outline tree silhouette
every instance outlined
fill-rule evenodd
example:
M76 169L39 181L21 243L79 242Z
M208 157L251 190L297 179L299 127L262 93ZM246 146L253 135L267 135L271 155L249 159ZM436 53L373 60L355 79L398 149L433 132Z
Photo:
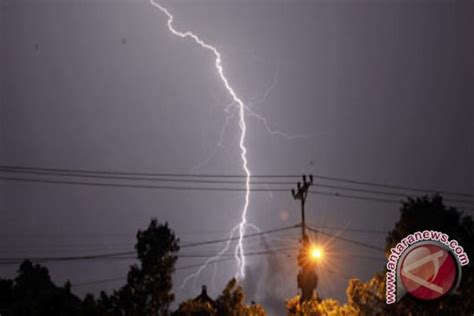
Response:
M242 288L237 285L237 280L233 277L229 282L213 304L209 302L201 301L195 299L187 300L179 305L179 309L172 316L212 316L216 315L221 316L265 316L266 312L262 306L253 302L250 306L245 303L245 296Z
M472 264L462 267L462 278L457 292L432 301L424 301L416 300L409 295L405 295L399 302L389 305L385 305L385 270L375 274L373 278L364 283L352 279L347 292L349 303L356 307L364 315L439 315L472 315L474 308L474 273ZM447 207L444 203L442 197L438 195L425 196L414 199L410 198L402 204L399 221L395 225L394 229L390 231L386 239L386 253L406 236L417 231L432 230L440 231L448 234L450 239L456 239L468 254L474 253L474 226L471 216L465 216L459 211L452 207Z
M0 315L31 316L41 315L136 316L163 316L170 315L170 305L174 299L172 291L172 278L179 248L179 241L167 223L161 224L153 218L146 230L137 232L137 241L135 247L139 263L131 266L127 276L127 283L111 295L101 292L97 299L89 293L82 301L71 293L71 284L67 281L63 287L58 287L52 282L47 268L26 260L20 265L17 277L13 280L0 279ZM470 264L462 268L462 276L459 288L456 292L436 300L423 302L415 300L407 294L397 304L385 305L385 271L381 271L365 282L355 279L350 279L347 291L347 303L343 305L332 299L314 299L301 303L298 296L286 302L289 315L429 315L433 314L452 315L471 315L474 310L474 267ZM386 252L406 236L417 231L436 230L448 234L451 239L456 239L468 255L474 253L474 225L472 218L451 207L447 207L439 195L425 196L403 202L400 212L400 218L386 238ZM231 279L215 301L188 300L180 304L179 309L172 314L178 316L265 316L265 310L257 304L246 305L244 292L235 279Z
M103 292L98 304L100 309L110 315L124 315L137 316L148 315L152 316L156 315L163 316L169 314L169 307L174 299L174 294L171 293L172 287L172 276L177 258L177 253L179 250L179 239L177 239L173 231L169 228L167 223L161 224L155 219L152 219L147 229L143 231L139 230L137 233L137 242L135 247L140 264L131 266L128 273L126 285L114 293L113 297L109 297Z
M81 300L71 293L71 286L68 281L64 287L58 287L52 282L47 268L43 267L38 264L33 264L30 260L25 260L20 266L17 277L13 280L0 280L0 312L4 315L16 315L20 316L39 315L82 315Z
M0 313L3 314L8 314L11 309L12 303L14 302L13 289L14 282L12 280L0 279Z
M462 278L457 292L432 301L419 301L406 294L398 303L389 305L385 304L385 271L376 272L373 277L365 282L355 279L351 279L346 292L348 304L342 305L331 299L327 299L319 301L315 299L300 304L298 295L286 302L290 315L472 315L474 308L474 281L473 264L462 267ZM474 225L471 217L465 216L459 211L454 208L445 206L442 197L438 195L425 196L414 199L410 198L402 204L399 221L395 225L394 229L390 231L386 239L386 252L389 253L390 249L408 235L417 231L432 230L440 231L449 235L450 239L456 239L468 254L474 254Z
M188 299L180 304L178 310L171 315L176 316L217 316L217 311L209 302L204 302L196 301L192 299Z
M387 252L403 238L408 235L417 231L430 230L440 231L449 235L449 239L456 239L468 255L474 255L474 225L471 216L465 216L459 211L452 207L448 207L444 204L443 199L439 194L432 196L425 196L414 199L409 199L402 205L400 219L396 224L394 228L389 234L386 240L386 250ZM471 315L474 311L474 268L472 264L462 267L462 278L457 292L451 295L445 296L437 300L421 302L407 295L399 302L388 307L386 311L396 314L405 313L409 311L415 314L425 315L432 314L446 314Z
M360 315L359 311L353 306L348 304L340 305L339 302L333 299L325 299L321 300L315 297L303 302L301 301L301 297L297 295L286 302L286 307L288 311L289 316L324 316L328 315L341 316L345 316Z
M349 284L346 292L347 300L347 304L355 309L361 315L384 315L387 307L385 300L385 275L382 273L376 273L373 277L366 282L364 282L354 278L349 280Z
M172 287L172 276L177 258L177 253L179 250L178 240L175 235L169 228L167 222L163 225L158 225L156 219L151 221L147 230L138 232L136 248L138 257L141 262L141 269L135 271L131 271L134 282L138 289L142 290L145 295L146 301L146 311L149 316L155 313L161 315L168 313L169 305L174 299L174 295L171 291Z
M156 219L152 219L147 229L137 231L137 241L135 247L139 264L131 266L127 278L127 284L109 296L103 291L97 300L90 293L82 301L71 293L71 285L69 281L62 287L58 287L52 282L47 268L26 260L20 266L17 277L13 280L6 280L0 279L0 315L26 316L35 315L86 315L91 316L100 315L159 316L169 315L169 307L174 299L174 295L171 291L172 287L172 277L179 249L178 240L173 231L169 228L167 223L160 224Z

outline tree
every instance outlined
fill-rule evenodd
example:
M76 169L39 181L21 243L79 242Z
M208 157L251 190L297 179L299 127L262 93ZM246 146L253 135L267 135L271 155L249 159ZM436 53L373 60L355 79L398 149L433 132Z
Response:
M160 225L156 219L152 219L147 229L137 231L137 241L135 247L140 265L132 265L128 273L126 285L111 295L101 292L97 300L89 293L82 301L71 293L71 284L68 280L63 287L58 287L52 282L47 268L26 260L20 265L17 277L13 280L6 280L0 279L0 315L7 315L31 316L38 315L83 315L130 316L155 315L164 316L169 314L169 307L174 299L174 295L171 291L172 287L172 278L179 248L179 241L167 223Z
M204 302L196 301L192 299L188 299L180 304L178 310L172 316L214 316L218 314L216 310L209 302Z
M89 293L85 296L83 301L82 302L82 308L84 315L93 316L101 316L106 314L105 311L102 311L98 309L99 304L93 295Z
M237 285L237 280L233 277L228 283L224 289L222 293L216 300L218 315L227 316L262 316L266 314L262 306L253 302L250 306L245 303L245 295L242 288Z
M233 277L228 283L224 289L222 293L216 300L216 304L220 315L224 316L228 316L241 315L244 309L244 302L245 296L241 287L237 286L237 280Z
M440 231L449 235L449 239L456 239L464 248L466 254L474 254L474 226L471 216L463 216L463 213L452 207L448 207L444 204L443 199L440 195L425 196L414 199L410 198L402 204L400 220L396 224L394 228L389 234L386 240L386 253L402 239L406 236L417 231L430 230ZM422 302L414 300L411 296L407 295L399 302L388 307L386 311L396 314L402 313L423 314L437 314L441 313L446 314L472 314L474 310L474 266L470 264L462 268L462 278L457 293L443 297L438 300Z
M358 280L351 280L347 291L348 303L356 307L364 315L371 315L375 314L384 315L422 315L443 314L470 315L474 310L474 276L472 264L462 268L462 279L457 292L434 301L422 301L416 300L409 295L405 295L399 302L389 305L385 305L385 271L378 272L367 282L363 283ZM440 231L449 235L450 239L456 239L464 248L467 254L474 254L474 225L471 217L465 216L459 211L452 207L447 207L444 203L442 197L438 195L432 196L423 196L415 199L411 198L402 203L399 220L392 231L390 231L386 239L386 253L406 236L417 231L432 230Z
M405 295L399 302L389 305L385 304L385 274L386 270L375 273L373 277L366 282L351 278L346 292L348 304L340 306L336 301L329 299L319 301L315 299L300 304L298 296L286 302L290 315L436 315L471 315L474 310L474 280L473 265L463 266L461 282L457 292L437 300L424 302L413 299L410 295ZM395 225L394 229L390 231L386 239L386 253L406 236L417 231L432 230L440 231L449 235L450 239L456 239L468 254L474 254L474 225L471 217L465 216L459 211L454 208L445 206L442 197L438 195L424 196L414 199L410 198L402 204L399 221Z
M298 295L291 299L286 302L286 307L288 311L290 316L347 316L360 315L360 312L354 307L348 304L340 305L339 302L333 299L324 299L322 300L315 297L309 300L301 302L301 297Z
M9 312L11 305L13 301L13 288L14 282L11 280L4 279L0 279L0 314L6 314Z
M383 315L386 308L385 299L385 277L383 273L377 273L370 279L366 283L354 278L349 280L349 284L346 292L347 300L347 304L357 310L359 315Z
M177 239L173 231L169 228L167 223L160 225L156 219L152 219L147 229L143 231L139 230L137 234L137 242L135 247L140 264L131 266L130 270L127 277L127 284L113 294L111 305L104 295L103 302L109 303L108 312L112 315L128 315L132 316L151 315L149 316L157 315L161 316L169 314L169 307L175 298L172 292L172 276L177 258L177 253L179 250L179 239Z
M250 306L245 303L245 296L242 288L237 285L237 280L234 278L228 282L221 295L219 295L215 302L200 301L198 298L193 300L187 300L179 305L179 309L172 315L179 316L212 316L216 315L223 316L265 316L266 312L262 306L253 302Z
M57 287L51 280L48 269L38 264L33 264L30 260L26 260L21 263L18 272L18 276L13 280L0 280L0 313L7 315L29 316L30 315L82 315L81 300L71 293L70 283L68 281L64 287Z

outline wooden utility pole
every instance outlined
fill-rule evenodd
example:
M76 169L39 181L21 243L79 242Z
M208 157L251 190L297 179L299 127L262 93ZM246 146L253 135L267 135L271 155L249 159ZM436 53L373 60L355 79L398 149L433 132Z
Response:
M307 180L305 175L303 175L303 184L302 186L300 182L297 183L297 192L293 189L291 190L293 198L296 200L300 200L301 202L301 207L302 229L302 238L304 239L306 235L305 212L305 203L309 188L312 185L313 181L313 177L311 174L309 177L309 183Z
M299 181L297 184L297 192L293 189L291 190L293 198L301 201L301 217L302 235L300 252L298 256L298 264L300 268L297 278L297 282L298 286L301 290L301 301L307 301L313 298L313 294L317 286L318 278L314 268L314 262L308 259L308 254L310 250L310 243L309 238L306 234L305 211L305 202L310 187L313 183L313 177L311 174L308 182L306 176L303 176L303 185Z

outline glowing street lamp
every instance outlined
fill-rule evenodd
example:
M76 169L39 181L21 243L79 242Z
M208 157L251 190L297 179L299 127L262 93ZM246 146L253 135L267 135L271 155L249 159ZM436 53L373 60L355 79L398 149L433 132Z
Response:
M311 246L310 251L310 255L311 259L316 260L320 260L323 256L323 252L321 248L316 246Z

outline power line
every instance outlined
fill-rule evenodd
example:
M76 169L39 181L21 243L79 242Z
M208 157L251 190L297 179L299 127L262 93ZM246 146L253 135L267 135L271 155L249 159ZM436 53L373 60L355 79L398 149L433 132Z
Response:
M2 169L0 166L0 172L15 173L34 175L46 176L73 177L91 179L122 180L144 181L149 182L181 183L190 184L236 184L241 185L247 183L241 180L201 179L189 178L191 179L175 178L168 178L156 177L108 175L101 175L91 174L55 172L36 171L9 169ZM402 193L368 190L356 188L338 186L318 183L313 186L324 188L337 189L349 191L388 195L400 197L405 196ZM267 186L282 185L291 185L294 183L286 181L277 181L279 182L271 181L272 182L264 181L250 181L250 184L255 185L263 185ZM244 190L242 187L237 190ZM266 190L272 190L267 188Z
M370 190L357 188L347 187L337 185L319 184L318 183L313 186L340 190L347 191L358 192L379 195L392 196L402 198L410 197L410 194L393 192L384 191L376 190ZM447 202L455 203L468 204L474 205L474 200L456 199L448 198L443 199Z
M245 178L245 175L205 174L168 173L135 172L114 171L83 169L51 168L32 167L22 166L0 165L0 169L8 170L29 171L37 171L61 173L83 173L95 175L107 175L130 176L159 177L192 178ZM444 195L449 195L474 198L474 194L463 193L457 192L440 190L428 188L423 188L399 185L388 184L350 179L338 177L316 175L313 177L325 180L369 186L384 187L384 188L418 192L423 193L438 193ZM300 177L300 175L290 174L282 174L278 175L252 175L251 178L284 178L291 179Z
M103 259L110 260L134 260L138 258L135 256L114 256L112 253L112 256L103 255L99 256L93 256L59 257L55 257L21 258L0 258L0 265L15 265L19 264L25 260L29 260L36 263L53 262L61 262L83 260ZM291 256L291 254L283 251L295 250L295 247L285 247L283 248L278 248L247 252L244 256L253 256L266 255L270 254L275 255ZM175 256L179 259L180 258L204 258L208 259L214 257L213 255L185 254L179 254ZM232 254L225 254L220 256L224 258L234 259L236 257Z
M57 184L102 187L127 188L142 189L149 189L185 191L232 192L245 192L246 188L211 187L185 186L175 186L153 185L138 184L116 183L92 182L67 181L61 180L40 179L28 178L6 177L0 176L0 180L28 183ZM384 199L371 197L352 195L336 192L331 192L315 191L308 191L312 194L352 199L371 201L399 205L401 201L390 199ZM286 189L250 188L250 192L290 192ZM458 208L471 212L474 211L471 209L466 209L466 206L452 205Z
M128 278L125 276L120 276L120 277L101 279L95 280L76 283L72 283L70 287L80 287L84 286L100 284L113 282L120 281L124 281ZM188 265L175 268L175 271L182 270L190 269L200 267L206 262L202 262L204 263L194 264ZM229 261L235 259L230 257L228 258L223 258L213 261L213 263L219 263L225 261Z
M136 256L130 256L136 253L133 251L124 251L120 252L114 252L102 254L98 254L77 256L46 257L31 257L31 260L39 262L56 261L73 261L78 260L101 259L110 259L123 260L136 259ZM234 237L230 238L215 239L199 242L187 243L180 246L180 248L189 248L225 242L238 240L240 237ZM301 227L300 223L295 225L278 228L250 234L244 235L243 238L247 238L254 237L281 232ZM387 232L373 230L363 229L328 226L318 226L312 225L312 227L317 227L318 229L336 229L346 231L364 232L385 234ZM8 258L0 258L3 261L16 261L11 264L27 259L27 257L10 257ZM206 255L183 254L179 254L178 257L185 258L194 258L209 257ZM333 236L328 233L325 234ZM318 232L322 233L320 230Z
M315 228L316 229L338 230L344 232L355 232L366 233L379 234L386 235L387 231L369 229L357 228L346 227L340 226L317 225L310 225L310 226Z
M401 200L386 199L370 197L353 195L343 193L335 192L310 191L309 192L309 193L319 195L335 197L338 197L350 199L363 200L378 202L389 204L395 204L399 205L401 204Z
M374 182L370 182L350 179L341 178L337 177L319 176L315 176L316 178L347 183L357 184L361 185L382 187L401 190L412 191L423 193L431 193L435 194L438 193L442 195L450 195L463 197L474 198L474 194L463 193L457 192L440 190L429 188L419 188L415 187L398 185L386 184Z
M79 287L93 285L108 283L120 281L126 281L127 277L125 276L120 276L120 277L101 279L82 282L76 283L72 283L71 287ZM350 257L353 258L358 258L376 261L380 262L384 260L384 258L364 255L356 254L351 254ZM195 268L203 266L204 262L201 263L182 266L175 267L175 271L184 270ZM245 254L250 256L254 255L267 254L274 254L278 255L279 254L274 252L279 250L278 249L272 250L262 251L258 253L251 253ZM219 263L234 260L233 256L228 257L224 257L213 261L212 263ZM281 254L287 256L289 254Z
M12 169L5 168L0 167L0 172L15 173L37 175L45 175L65 177L93 178L97 179L120 180L131 180L142 181L159 182L182 183L216 184L245 184L246 182L242 180L221 180L226 176L218 177L215 179L208 177L210 175L204 175L202 179L198 175L192 176L188 178L184 177L174 177L171 175L164 176L146 175L148 176L140 175L128 175L103 173L91 173L55 171L36 171ZM252 181L251 184L274 185L288 185L290 182L275 181L271 182Z
M185 248L198 246L224 242L237 240L241 237L236 236L236 237L213 240L200 242L190 243L180 246L181 248ZM242 237L246 238L258 236L284 231L300 227L300 226L301 225L297 224L296 225L288 226L284 227L260 232L251 234L247 234Z
M0 180L19 182L51 184L60 184L71 185L86 186L107 187L124 188L147 189L174 190L181 191L181 190L190 191L213 191L236 192L246 192L245 188L212 187L200 187L196 186L192 187L188 186L173 186L153 185L137 184L115 183L91 182L66 181L62 180L37 179L27 178L5 177L0 176ZM373 198L342 194L335 192L310 191L310 193L315 194L338 197L347 198L369 200L380 202L399 204L401 202L394 200ZM251 188L250 191L255 192L290 192L286 189L277 189L255 188Z
M45 257L33 257L29 258L25 257L6 257L0 258L0 264L15 264L27 259L36 262L61 262L83 260L108 259L112 258L116 260L131 259L136 257L128 257L126 256L134 255L136 251L124 251L122 252L113 252L109 253L95 254L76 256L67 256ZM234 237L233 238L223 239L218 239L186 244L179 247L182 248L187 248L194 247L211 244L220 243L230 240L231 241L239 239ZM252 234L244 235L243 238L247 238L269 234L275 233L299 227L299 225L294 225L260 232ZM189 257L192 255L177 255L177 257ZM201 256L192 256L195 257L203 257Z
M92 285L107 283L119 281L126 281L127 277L122 276L120 277L110 278L88 281L77 283L72 283L71 287L78 287ZM279 253L276 251L283 251L288 249L286 247L281 249L274 249L256 252L252 252L246 253L246 256L253 256L270 254L275 255L283 255L288 256L288 253ZM184 266L176 267L174 271L190 269L203 266L206 262L201 263L188 265ZM234 256L232 254L231 256L218 259L213 261L212 263L218 263L226 261L234 260ZM206 258L211 258L210 256Z
M341 233L351 232L362 233L375 234L386 235L387 231L369 229L359 228L353 228L345 226L316 225L315 225L311 224L310 226L316 229L321 230L335 230L343 232ZM208 245L230 241L234 241L240 238L238 237L232 237L231 239L227 238L217 239L199 242L186 243L181 246L181 248L186 248L199 246L204 245ZM296 225L290 226L269 230L262 232L254 233L245 235L244 238L259 236L284 231L290 230L292 228L296 228L300 227L300 223ZM101 244L90 244L87 246L107 248L110 248L110 244L99 243ZM289 242L298 240L287 239L289 240L279 240L278 237L283 236L294 236L291 233L277 236L276 241L284 241ZM77 244L56 244L55 247L66 247L70 248ZM117 259L135 259L135 257L120 257ZM186 255L181 254L180 257L192 257L193 255L186 254ZM270 237L273 238L275 241L275 237ZM33 234L31 237L35 237ZM82 246L84 244L78 244ZM200 257L203 255L199 255Z
M345 242L354 244L363 247L379 251L385 251L385 249L377 246L371 245L366 243L351 239L342 237L337 235L321 231L316 229L309 226L307 226L307 229L316 233L337 239L338 239Z
M238 192L244 192L247 190L244 188L231 188L219 187L177 186L154 185L138 184L116 183L92 182L69 181L61 180L39 179L30 178L26 178L8 177L0 176L0 180L19 182L46 183L44 184L62 184L69 185L90 186L105 187L128 188L155 189L167 190L171 190L200 191L215 191ZM266 189L254 188L250 191L259 192L288 192L288 190L282 189Z
M120 281L124 281L128 278L125 276L122 276L118 277L102 279L88 281L76 283L72 283L70 287L80 287L84 286L100 284L113 282ZM192 268L201 267L205 262L202 263L183 266L177 267L176 266L175 271L182 270L190 269ZM229 261L235 259L234 258L227 258L223 258L213 261L213 263L217 263L225 261Z
M0 177L0 180L22 182L75 185L88 186L131 188L172 190L203 191L246 192L246 188L240 187L179 186L163 185L136 184L122 183L88 182L36 178ZM203 184L242 184L242 181L189 179L129 177L102 175L85 175L87 174L48 172L42 171L38 172L13 169L1 170L0 166L0 172L9 172L24 173L36 175L63 176L67 177L96 178L114 180L137 180L144 181L163 182ZM402 198L411 196L406 192L402 193L373 190L325 184L316 184L317 187L371 194L391 196ZM401 200L394 200L390 199L356 195L336 192L312 191L310 193L314 194L346 198L372 201L393 204L400 204ZM458 203L468 205L453 205L464 210L467 206L474 206L474 200L444 198L449 204ZM250 188L252 192L287 192L287 189L277 188L254 188ZM251 184L260 185L283 185L290 184L290 182L258 182L252 181Z
M84 173L89 174L121 175L130 176L160 177L192 178L246 178L246 175L204 174L175 173L163 173L141 172L114 171L106 170L78 169L47 168L33 167L18 166L0 165L0 169L25 170L34 170L54 172ZM291 178L300 177L300 175L291 175L251 175L252 178Z
M211 179L207 178L202 179L196 178L174 178L166 177L144 176L130 176L102 174L90 174L77 172L51 171L37 171L5 168L0 167L0 172L45 176L64 177L72 177L90 179L121 180L141 181L152 182L176 183L195 184L221 184L242 185L247 182L240 180ZM393 192L358 188L336 185L317 183L313 185L317 187L364 193L398 197L406 197L410 195L405 192ZM255 185L276 186L287 185L291 185L294 183L287 181L250 181L250 184ZM446 201L456 203L474 203L474 200L464 200L447 198Z

